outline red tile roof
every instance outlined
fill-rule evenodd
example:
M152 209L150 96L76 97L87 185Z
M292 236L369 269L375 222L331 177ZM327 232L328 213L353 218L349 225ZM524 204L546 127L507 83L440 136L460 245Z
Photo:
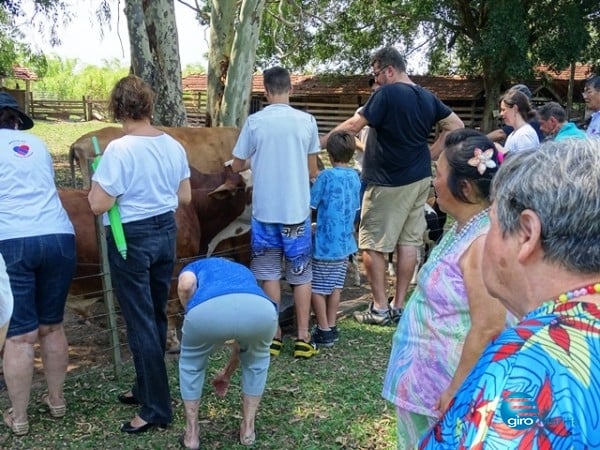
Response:
M38 76L31 70L25 67L14 65L13 68L13 78L24 80L27 80L34 81L38 80Z
M368 83L369 76L361 75L345 76L341 75L291 75L293 96L322 95L350 95L363 94L367 96L371 93ZM444 77L412 76L411 79L416 83L432 91L442 99L459 99L472 100L483 96L483 82L479 79L470 79L462 77ZM193 91L205 91L207 87L207 74L191 74L183 79L183 89ZM263 78L262 74L255 74L252 81L252 94L262 94L264 90L263 85Z
M351 75L322 74L318 75L292 75L293 97L328 95L334 96L345 95L364 95L368 97L370 90L368 83L369 75ZM472 101L482 99L484 94L483 82L481 78L472 78L453 76L410 76L414 82L432 91L443 101ZM544 84L540 78L547 78L554 79L560 85L568 81L570 74L570 68L558 72L552 71L546 66L540 66L537 71L539 79L524 82L531 88ZM183 89L193 91L206 91L207 85L207 74L193 74L183 78ZM583 81L591 75L591 65L576 64L575 81ZM252 94L263 94L263 74L254 74L252 81ZM554 90L564 91L565 96L567 91L560 86ZM509 85L523 81L516 80Z
M547 75L554 79L561 80L569 80L571 71L571 68L569 67L560 71L551 70L548 66L541 65L537 68L536 73L540 75ZM585 80L590 77L593 73L591 65L587 65L576 63L575 69L574 80Z

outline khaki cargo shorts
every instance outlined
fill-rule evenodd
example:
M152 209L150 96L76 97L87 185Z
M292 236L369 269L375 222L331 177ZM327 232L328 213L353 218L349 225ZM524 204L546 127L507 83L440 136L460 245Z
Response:
M398 187L391 187L371 185L367 186L364 194L359 231L359 248L363 250L372 250L384 253L390 253L394 251L397 245L414 246L422 245L426 224L424 213L424 206L430 191L431 181L429 177L407 185Z

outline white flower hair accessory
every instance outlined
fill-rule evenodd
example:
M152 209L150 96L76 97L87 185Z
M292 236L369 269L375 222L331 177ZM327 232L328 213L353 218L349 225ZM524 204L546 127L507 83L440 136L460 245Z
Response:
M485 151L485 152L478 148L474 148L474 156L468 160L468 164L473 167L476 167L480 175L483 175L488 168L494 168L498 165L492 160L493 154L493 149L489 149Z

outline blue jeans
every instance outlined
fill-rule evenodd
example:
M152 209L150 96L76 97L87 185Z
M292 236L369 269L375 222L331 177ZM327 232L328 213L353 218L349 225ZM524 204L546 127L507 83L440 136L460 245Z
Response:
M133 395L141 404L139 415L144 421L159 424L169 424L172 420L171 399L164 357L166 344L167 322L166 308L173 271L176 247L176 227L174 214L170 212L150 218L123 224L127 245L127 260L123 259L116 247L111 232L107 229L108 254L112 280L126 326L128 342L133 358L136 374L136 381L132 388Z
M22 335L38 329L40 325L55 325L63 322L66 299L76 266L76 251L75 238L73 234L50 234L44 235L10 239L0 241L0 252L4 257L14 299L14 307L7 335L9 337Z

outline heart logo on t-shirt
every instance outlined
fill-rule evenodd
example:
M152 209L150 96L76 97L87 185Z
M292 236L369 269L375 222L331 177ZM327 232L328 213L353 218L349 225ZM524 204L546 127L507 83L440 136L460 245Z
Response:
M19 155L20 156L27 156L30 150L29 146L24 144L23 144L13 147L13 151Z

